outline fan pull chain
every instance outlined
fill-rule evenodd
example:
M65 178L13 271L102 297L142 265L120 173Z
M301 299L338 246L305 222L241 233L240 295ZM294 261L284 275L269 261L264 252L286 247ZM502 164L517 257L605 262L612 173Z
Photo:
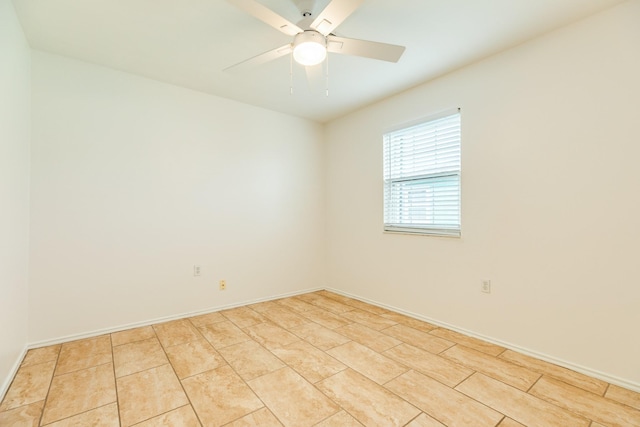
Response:
M290 95L293 95L293 51L290 56Z
M329 95L329 56L331 56L327 54L325 61L326 62L325 73L325 83L326 97L330 96Z

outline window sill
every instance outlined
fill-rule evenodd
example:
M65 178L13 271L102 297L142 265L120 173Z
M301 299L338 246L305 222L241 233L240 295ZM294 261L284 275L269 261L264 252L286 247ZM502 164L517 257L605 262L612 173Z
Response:
M405 228L385 228L383 229L383 233L388 234L401 234L406 235L429 236L437 237L456 238L461 238L461 230L445 230L427 229L423 229L415 228L417 229Z

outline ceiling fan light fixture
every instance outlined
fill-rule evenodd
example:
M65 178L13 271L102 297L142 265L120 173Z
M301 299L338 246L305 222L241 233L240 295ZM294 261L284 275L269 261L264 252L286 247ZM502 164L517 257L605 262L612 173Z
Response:
M318 32L312 30L308 30L296 35L293 45L293 57L296 62L304 66L311 66L316 65L324 61L327 55L326 38Z

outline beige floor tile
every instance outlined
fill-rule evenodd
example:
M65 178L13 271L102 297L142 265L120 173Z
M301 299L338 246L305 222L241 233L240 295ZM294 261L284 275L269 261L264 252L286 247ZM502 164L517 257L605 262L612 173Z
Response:
M388 427L403 426L419 414L420 410L376 383L350 369L347 369L316 384L320 390L340 405L361 423L366 426L383 426Z
M152 338L156 338L155 332L152 326L145 326L143 327L135 328L123 331L117 332L111 334L111 339L113 347L138 341L142 341L147 340Z
M640 426L640 410L635 409L583 390L560 381L549 377L543 376L532 388L529 392L534 395L558 406L579 414L594 421L613 427L632 426Z
M136 341L114 347L113 354L116 377L121 377L162 365L167 364L168 360L155 334L153 338L142 341Z
M207 340L203 339L191 342L170 347L166 349L166 353L177 375L181 379L220 367L227 363L224 359L211 345Z
M212 312L214 313L209 313L188 318L192 324L197 328L204 326L208 324L216 323L227 320L220 312Z
M406 427L446 427L446 426L433 418L424 413L422 413L409 423Z
M52 424L48 424L47 427L85 427L89 426L94 427L120 427L118 408L116 403L112 403L74 416L72 417L61 420Z
M393 320L400 324L405 325L424 332L429 332L438 327L427 322L404 315L397 313L392 312L388 312L381 316Z
M223 311L220 313L226 318L233 323L239 328L243 328L255 325L261 323L263 323L267 320L262 315L251 309L247 307L240 307L232 309Z
M230 321L225 321L203 326L199 329L203 336L212 344L215 349L219 349L245 341L250 340L250 337Z
M260 324L245 328L244 331L254 340L265 347L270 350L283 347L300 339L297 336L276 325L269 323Z
M200 423L191 405L186 405L147 420L135 425L135 427L200 427Z
M338 412L341 409L291 368L284 368L254 379L248 382L251 388L282 423L285 427L307 425L311 426Z
M352 300L348 305L364 311L367 311L374 314L383 316L391 311L384 308L368 303L357 300Z
M63 359L58 362L55 374L56 376L100 365L112 362L112 355L110 351L109 353L102 353L83 358L79 358L71 357Z
M204 427L214 427L221 426L238 419L264 406L260 400L247 385L233 370L229 365L224 366L183 380L183 385L200 420ZM212 396L217 396L213 400Z
M61 348L61 344L49 346L29 350L26 355L22 362L21 366L26 366L38 364L47 362L56 361L58 357Z
M383 352L383 355L400 362L415 370L420 372L449 386L453 387L471 375L473 371L469 369L442 357L406 344L403 344Z
M315 383L347 368L346 366L324 352L304 341L298 341L279 349L274 349L273 353L280 359L311 383Z
M314 293L316 295L333 299L344 304L349 304L347 303L353 300L353 299L349 297L340 294L327 290L320 290Z
M47 395L55 367L54 361L21 367L18 371L0 406L0 411L4 411L10 409L44 400Z
M220 353L239 375L246 381L250 380L281 368L285 366L283 362L263 347L254 341L251 340L220 349Z
M302 316L308 319L329 329L334 329L348 325L352 323L352 321L346 319L329 311L319 308L315 307L315 310L306 311L301 313Z
M110 335L101 335L101 336L74 341L62 344L59 357L59 363L68 357L83 358L102 353L107 353L111 352L111 340Z
M113 365L110 363L54 377L52 382L44 409L42 420L42 424L48 424L66 418L106 405L116 402L116 392Z
M295 298L290 297L290 298L281 299L274 301L275 303L291 310L298 313L303 313L309 311L315 310L318 308L313 305Z
M308 323L310 320L286 308L274 303L275 307L264 311L261 314L269 320L275 324L285 329L289 329L295 327Z
M431 334L447 340L455 342L469 348L494 356L500 355L506 348L471 337L462 334L448 329L440 328L436 328L429 332Z
M443 424L454 427L463 426L475 427L488 426L496 426L503 416L498 412L426 376L415 371L411 371L387 383L387 388L400 396Z
M406 366L395 361L356 342L353 341L334 348L327 351L327 353L354 370L360 373L379 384L383 384L408 370Z
M189 403L171 365L168 364L117 379L118 401L122 426L127 427L185 405Z
M605 426L604 426L601 424L594 422L593 421L590 425L590 427L607 427Z
M357 309L353 309L353 310L342 314L342 316L348 319L353 321L364 325L372 329L381 330L397 324L395 321L384 317L361 310Z
M289 331L318 348L322 350L327 350L329 349L351 341L350 339L319 324L314 323L310 323L296 328L293 328Z
M181 319L179 320L153 325L156 334L163 347L167 348L174 345L183 344L188 342L195 341L202 338L202 337L196 328L187 319Z
M498 357L500 358L540 373L548 375L572 385L576 386L600 395L604 394L608 384L605 382L548 362L524 355L511 350L506 350Z
M265 407L264 407L254 412L243 417L231 423L226 425L225 427L283 427L282 425L273 414L272 412Z
M383 333L358 323L352 323L352 324L336 329L335 331L357 342L370 348L375 351L380 352L387 350L402 343L402 341Z
M502 421L498 426L499 427L527 427L522 424L515 421L509 418L505 417Z
M36 402L5 411L0 413L0 426L31 427L38 427L44 403L44 399L43 401Z
M573 426L589 426L589 421L570 412L562 409L536 397L477 372L454 389L480 402L504 414L510 418L529 427L556 426L568 427Z
M336 314L343 314L350 311L354 310L354 307L349 306L341 303L337 301L320 295L318 295L317 298L313 299L310 303L320 308L327 310Z
M607 390L605 397L627 405L640 410L640 393L629 390L615 385L611 384Z
M333 415L326 419L315 425L315 427L363 427L361 423L359 422L345 411L341 411L334 415Z
M104 335L102 336L65 343L62 345L55 372L55 375L60 375L79 370L112 362L112 353L110 335Z
M526 391L540 378L540 374L509 362L460 345L455 346L440 355L459 364L467 367L522 390Z
M312 292L294 296L293 298L299 299L308 303L312 304L316 301L320 299L325 298L321 293L323 291L320 291L316 292Z
M383 315L389 312L389 311L381 307L361 301L360 300L347 298L347 299L343 301L337 300L340 302L351 307L355 308L372 313L378 315Z
M279 306L273 301L264 301L266 302L262 302L248 305L247 307L261 314L265 311L271 309L277 308Z
M429 334L402 324L398 324L380 331L383 333L391 336L415 347L417 347L432 353L437 354L455 345L455 343Z

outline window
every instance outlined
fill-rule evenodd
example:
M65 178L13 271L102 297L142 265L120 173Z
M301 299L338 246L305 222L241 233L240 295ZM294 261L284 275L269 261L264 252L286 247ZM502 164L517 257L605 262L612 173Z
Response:
M457 109L420 123L384 134L384 230L388 231L451 236L460 236L460 189L461 147L460 113Z

